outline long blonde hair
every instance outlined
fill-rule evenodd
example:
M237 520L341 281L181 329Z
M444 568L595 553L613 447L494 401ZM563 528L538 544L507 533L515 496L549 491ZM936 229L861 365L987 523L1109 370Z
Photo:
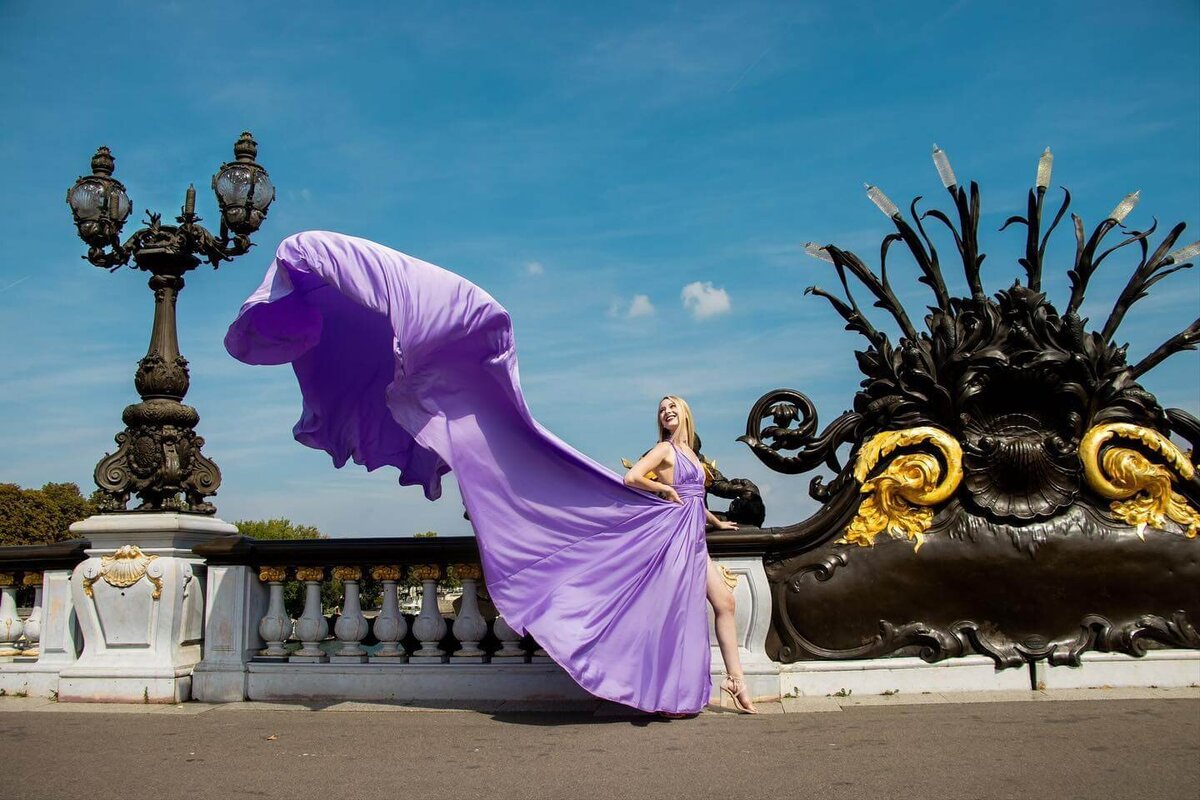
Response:
M696 440L694 419L689 405L683 398L676 396L664 396L659 402L659 410L664 400L669 400L675 402L679 411L680 421L679 425L686 443L694 452L696 448ZM669 432L658 423L658 412L656 409L656 425L658 429L658 441L666 441L670 436Z

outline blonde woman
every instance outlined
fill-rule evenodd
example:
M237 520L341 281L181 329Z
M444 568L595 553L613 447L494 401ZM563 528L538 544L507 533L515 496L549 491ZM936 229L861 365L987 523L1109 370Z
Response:
M630 468L624 479L626 485L658 494L668 501L690 507L693 523L691 532L703 546L706 524L718 530L736 530L737 524L719 519L704 506L704 470L694 446L696 441L694 418L686 401L676 396L666 396L660 402L657 413L658 443ZM744 713L757 713L744 679L736 638L734 597L721 574L704 550L707 563L706 596L714 611L716 636L725 666L725 672L721 690Z

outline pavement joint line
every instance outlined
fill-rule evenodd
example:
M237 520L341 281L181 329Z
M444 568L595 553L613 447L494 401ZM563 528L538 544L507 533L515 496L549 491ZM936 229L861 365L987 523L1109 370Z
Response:
M315 701L308 703L249 701L225 703L206 703L194 701L178 704L103 703L60 703L47 697L0 697L0 713L86 713L145 714L188 716L212 712L251 712L407 713L546 714L605 717L653 715L605 701L437 701ZM1200 699L1200 687L1144 687L988 691L981 692L953 691L883 695L837 696L804 695L758 700L759 716L847 711L857 709L917 705L968 705L988 703ZM701 712L701 716L739 718L747 715L713 704Z

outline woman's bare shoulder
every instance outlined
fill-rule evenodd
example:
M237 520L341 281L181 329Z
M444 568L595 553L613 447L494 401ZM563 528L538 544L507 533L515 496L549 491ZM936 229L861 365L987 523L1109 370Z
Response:
M647 455L653 455L658 457L662 460L673 463L674 459L674 450L669 441L660 441L654 447L647 451Z

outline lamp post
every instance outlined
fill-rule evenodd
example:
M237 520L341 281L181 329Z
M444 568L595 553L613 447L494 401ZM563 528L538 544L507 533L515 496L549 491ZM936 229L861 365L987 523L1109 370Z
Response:
M181 402L190 386L187 361L179 352L176 330L175 302L184 285L184 274L206 261L214 267L250 251L250 237L260 226L276 193L266 171L255 162L257 142L245 131L234 145L235 160L222 165L211 181L222 214L219 237L204 228L195 212L195 189L189 186L176 226L161 224L161 214L148 212L148 223L122 243L118 237L132 207L124 186L112 176L115 161L108 147L100 147L91 161L93 175L80 177L66 194L80 238L90 247L85 258L94 265L113 271L128 264L152 274L148 284L155 296L154 319L148 353L140 361L133 381L142 401L126 407L122 416L126 429L116 435L117 451L100 459L93 476L103 495L101 507L106 512L125 511L131 492L142 500L136 511L154 512L173 511L213 515L215 507L205 499L217 492L221 478L217 465L200 452L204 441L193 431L200 418L195 409Z

